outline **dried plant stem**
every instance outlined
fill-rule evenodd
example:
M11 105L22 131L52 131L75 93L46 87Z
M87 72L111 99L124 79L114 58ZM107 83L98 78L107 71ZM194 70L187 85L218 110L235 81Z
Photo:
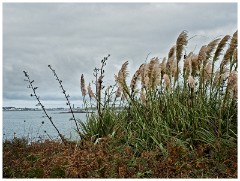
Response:
M54 75L55 76L57 81L58 81L60 85L60 89L61 88L63 92L62 92L64 95L67 101L67 103L66 103L69 107L72 115L73 117L73 119L75 123L77 130L78 133L81 139L81 135L82 136L78 126L77 121L73 112L69 99L70 96L66 94L66 90L64 89L62 84L62 80L60 80L56 73L57 72L53 69L52 69L51 65L48 65L48 66L52 71Z
M47 117L50 121L53 126L57 132L63 143L66 144L66 141L63 136L55 125L52 120L52 116L51 118L47 113L45 108L41 102L39 96L38 97L36 91L37 87L34 87L32 83L35 81L33 79L31 82L30 77L27 73L26 71L23 71L28 82L29 82L29 87L27 88L31 88L33 90L33 94L30 95L33 96L37 99L38 103L37 105L39 105L43 108L42 109Z

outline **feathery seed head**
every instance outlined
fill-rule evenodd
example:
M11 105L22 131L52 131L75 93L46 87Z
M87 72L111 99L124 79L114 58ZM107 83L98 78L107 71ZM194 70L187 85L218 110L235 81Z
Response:
M139 66L139 68L135 73L132 78L131 82L130 87L133 93L135 91L136 85L138 80L140 80L141 69L140 71L141 66L140 68Z
M168 55L168 59L172 57L175 53L176 46L174 45L169 51Z
M119 70L117 79L119 86L123 86L124 82L125 83L127 75L128 75L127 69L128 63L128 61L127 61L124 63L123 64L120 70Z
M193 55L191 58L192 71L192 75L195 76L198 72L199 74L200 68L201 63L198 61L198 55Z
M227 64L229 62L233 52L232 51L231 47L229 47L224 55L222 62L223 65Z
M152 83L153 81L153 86L156 86L160 84L161 80L161 68L160 64L156 64L154 68L153 74L153 78Z
M233 63L237 63L238 61L238 49L236 48L233 54L232 64Z
M183 53L184 46L186 46L188 42L187 37L187 33L188 32L184 31L178 36L176 43L176 57L178 62L179 62L182 56L182 51Z
M170 72L171 70L171 75L176 78L177 78L180 71L180 69L176 67L179 65L177 65L177 61L175 60L172 64L171 68Z
M148 64L144 64L144 65L141 72L141 83L142 87L146 87L144 86L148 85L149 80L147 80L146 81L147 76L149 79L148 75L149 69L149 62ZM147 81L147 83L145 82Z
M159 79L161 79L160 74L161 76L160 63L159 65L159 60L157 57L152 59L151 60L149 64L149 70L148 75L149 81L148 79L149 83L148 84L149 88L152 87L150 88L154 88L155 85L156 87L156 83L157 85L159 81L160 83Z
M122 88L120 87L119 86L116 92L116 98L121 97L122 92Z
M238 41L238 31L236 31L233 35L233 36L230 43L230 48L231 46L233 50L234 49L237 47Z
M86 97L86 92L85 83L84 76L82 73L80 81L80 86L83 98L85 95Z
M199 66L199 68L204 61L205 64L206 60L206 56L207 46L205 45L203 45L200 50L198 56L198 61L197 59Z
M224 56L224 58L222 60L220 64L220 67L222 68L230 63L230 56L229 56L230 54L228 54L228 50L225 55L228 54L227 56L229 56L229 57ZM228 49L229 50L229 49Z
M216 71L214 76L216 76L214 78L213 85L217 85L219 81L221 83L222 83L221 74L220 76L220 71L218 71L220 70Z
M226 81L227 76L229 72L229 70L226 66L224 67L223 68L221 74L220 71L221 70L217 70L215 73L214 82L213 80L213 85L217 85L222 84L225 79Z
M238 90L237 81L237 73L236 71L232 71L229 76L228 78L228 82L227 87L228 85L228 90L232 92L234 97L238 98L237 97Z
M156 57L155 57L151 59L149 65L149 69L148 73L149 79L151 77L155 66L156 65L160 64L159 63L159 59Z
M167 89L171 89L171 82L169 76L166 74L163 75L163 76L165 87L165 91Z
M187 75L191 74L192 70L192 58L193 54L191 51L184 61L183 71L184 71L186 75Z
M145 93L143 89L141 89L140 95L140 99L143 104L146 105L146 97Z
M162 75L165 73L166 73L166 58L165 56L160 64L160 67Z
M204 79L206 82L210 81L211 75L212 67L211 63L207 63L207 64L204 69Z
M228 62L231 58L233 55L234 51L237 47L237 30L233 35L232 39L231 40L230 45L225 54L223 58L224 62L222 63Z
M207 45L206 52L206 60L210 59L211 57L212 52L214 51L217 45L220 40L220 38L219 38L217 39L216 39L212 41Z
M190 88L194 89L195 83L194 79L190 74L188 78L188 83Z
M218 59L222 52L224 48L231 36L230 35L226 35L226 37L225 35L219 43L216 49L214 56L214 61L216 61Z
M170 72L172 68L174 60L175 60L175 56L174 55L168 59L166 65L166 72Z
M232 87L232 86L237 84L237 72L236 71L232 71L229 76L228 79L228 86Z
M90 97L90 100L92 97L96 98L92 90L91 86L90 82L87 88L89 97Z
M142 86L147 87L149 88L150 86L150 80L147 74L146 74L144 78L144 85Z

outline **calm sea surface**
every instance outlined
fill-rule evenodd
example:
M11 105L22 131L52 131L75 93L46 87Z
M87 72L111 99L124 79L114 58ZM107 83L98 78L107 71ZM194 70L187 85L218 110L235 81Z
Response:
M58 136L57 132L43 112L44 111L3 111L3 139L12 139L14 136L19 137L25 137L32 141L42 139L56 139ZM54 123L59 130L61 134L62 134L67 138L74 140L79 138L76 133L74 120L69 120L73 117L71 113L62 113L58 111L48 111L49 116L51 116ZM86 113L74 113L75 118L79 119L82 121L86 120Z

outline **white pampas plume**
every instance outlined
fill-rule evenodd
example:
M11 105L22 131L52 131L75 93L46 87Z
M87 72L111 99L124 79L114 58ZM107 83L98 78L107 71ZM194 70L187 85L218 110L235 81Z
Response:
M195 83L194 78L190 75L188 78L188 84L190 88L194 89Z

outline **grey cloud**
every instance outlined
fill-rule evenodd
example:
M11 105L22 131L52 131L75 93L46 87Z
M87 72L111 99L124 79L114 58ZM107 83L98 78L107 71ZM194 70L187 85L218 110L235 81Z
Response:
M86 81L86 85L94 79L92 74L95 66L100 66L100 61L104 56L111 55L106 67L106 83L110 84L114 82L114 77L123 62L127 60L130 62L129 71L131 76L139 65L144 62L147 55L151 52L149 57L156 56L162 58L167 55L168 51L175 42L177 37L182 30L188 30L190 36L199 35L190 41L188 46L189 50L193 50L197 45L196 52L204 42L205 45L213 38L219 35L229 34L232 35L237 30L237 3L144 3L117 4L101 3L7 3L3 3L3 100L26 98L24 94L29 94L29 90L26 90L26 82L23 81L24 77L22 70L28 71L31 77L39 87L39 94L43 95L46 99L56 100L61 97L61 91L56 81L47 65L51 64L63 81L64 86L73 99L81 100L80 83L80 75L84 74ZM22 93L14 97L14 92Z

